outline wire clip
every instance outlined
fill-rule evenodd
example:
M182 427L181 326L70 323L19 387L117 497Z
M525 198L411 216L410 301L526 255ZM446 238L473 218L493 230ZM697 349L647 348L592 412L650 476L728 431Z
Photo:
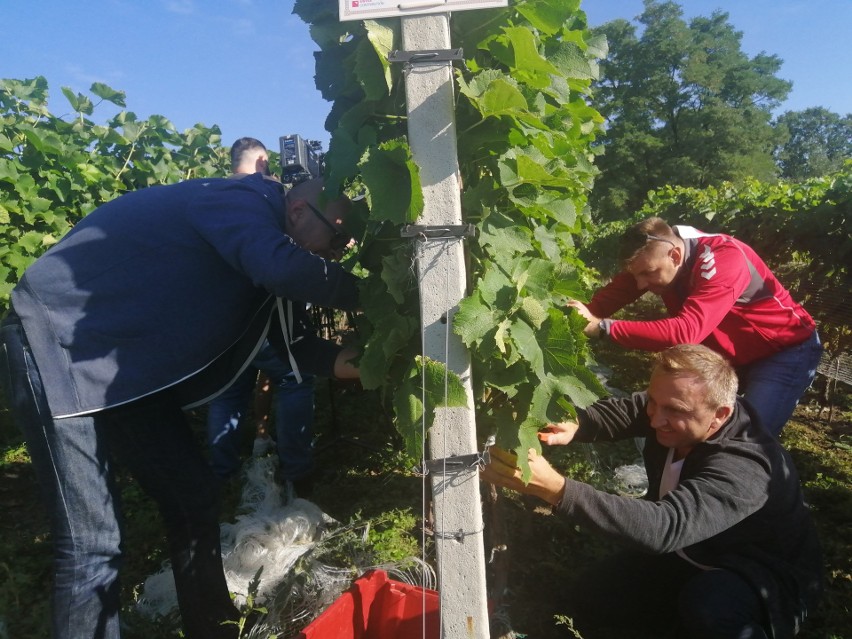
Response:
M459 473L474 468L481 470L490 462L489 448L495 444L495 437L492 435L486 440L483 451L465 455L453 456L445 458L432 460L424 460L423 465L413 467L413 471L416 475L424 477L432 473L444 475Z
M405 238L434 239L447 239L463 237L474 237L476 232L476 228L473 224L453 225L426 225L406 224L401 228L400 235Z
M411 65L419 63L432 63L454 61L459 61L463 60L463 49L458 48L456 49L442 49L415 51L403 51L397 50L391 51L388 55L388 61L403 63L407 65Z

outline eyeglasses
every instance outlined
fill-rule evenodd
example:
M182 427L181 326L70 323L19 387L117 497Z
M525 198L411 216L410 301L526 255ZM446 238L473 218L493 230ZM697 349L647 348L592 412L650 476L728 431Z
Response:
M347 248L352 238L330 222L321 212L306 200L305 203L317 218L327 227L331 230L333 234L329 243L329 248L335 251L340 251Z

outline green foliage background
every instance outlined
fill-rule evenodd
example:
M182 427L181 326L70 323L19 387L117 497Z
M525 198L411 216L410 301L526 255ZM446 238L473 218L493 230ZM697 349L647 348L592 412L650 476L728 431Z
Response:
M126 108L126 94L101 83L91 84L91 96L73 92L65 86L61 89L72 110L68 116L53 115L48 108L48 85L44 76L30 79L0 79L0 308L5 308L12 288L27 266L68 231L77 221L103 203L127 191L157 184L167 184L190 178L227 174L229 167L228 153L220 145L220 129L199 124L181 133L163 116L153 115L143 120ZM97 106L105 101L122 109L105 124L96 124L91 118Z
M784 134L771 126L772 110L781 104L791 89L790 83L777 77L782 64L780 57L762 52L750 58L741 48L742 34L729 22L727 13L721 11L685 20L681 6L674 1L645 0L644 9L634 23L621 19L606 23L595 31L607 36L610 49L600 81L596 82L593 103L607 119L607 135L602 144L607 151L600 158L601 179L596 183L593 195L596 219L608 221L620 219L639 209L649 191L670 184L701 188L750 177L767 180L778 175L772 153Z
M822 176L841 170L845 160L852 158L852 112L842 116L821 107L813 107L800 111L787 111L776 119L775 126L780 129L785 137L783 144L779 144L774 153L782 178L799 181Z

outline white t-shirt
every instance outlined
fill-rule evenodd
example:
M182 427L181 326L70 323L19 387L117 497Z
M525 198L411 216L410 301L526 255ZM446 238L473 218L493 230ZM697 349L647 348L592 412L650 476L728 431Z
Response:
M674 448L670 448L668 452L666 463L663 470L660 486L660 499L664 496L678 485L680 475L682 470L684 459L673 463ZM698 563L687 556L682 549L676 549L676 554L693 565L703 570L715 570L716 568Z

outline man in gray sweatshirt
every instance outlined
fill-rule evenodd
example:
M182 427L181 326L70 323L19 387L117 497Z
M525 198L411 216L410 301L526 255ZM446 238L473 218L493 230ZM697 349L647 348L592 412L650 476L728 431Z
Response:
M701 345L677 345L658 354L647 391L624 398L606 398L577 413L577 421L549 425L538 437L548 445L645 437L643 455L650 485L644 499L613 495L561 475L534 448L526 452L533 476L525 485L520 472L505 455L495 456L481 474L486 481L544 499L561 515L591 531L624 543L625 550L596 564L567 591L566 611L584 638L624 636L667 636L711 638L791 638L817 602L822 587L822 563L818 539L803 496L797 472L788 452L755 420L750 407L738 399L736 372L722 356Z

